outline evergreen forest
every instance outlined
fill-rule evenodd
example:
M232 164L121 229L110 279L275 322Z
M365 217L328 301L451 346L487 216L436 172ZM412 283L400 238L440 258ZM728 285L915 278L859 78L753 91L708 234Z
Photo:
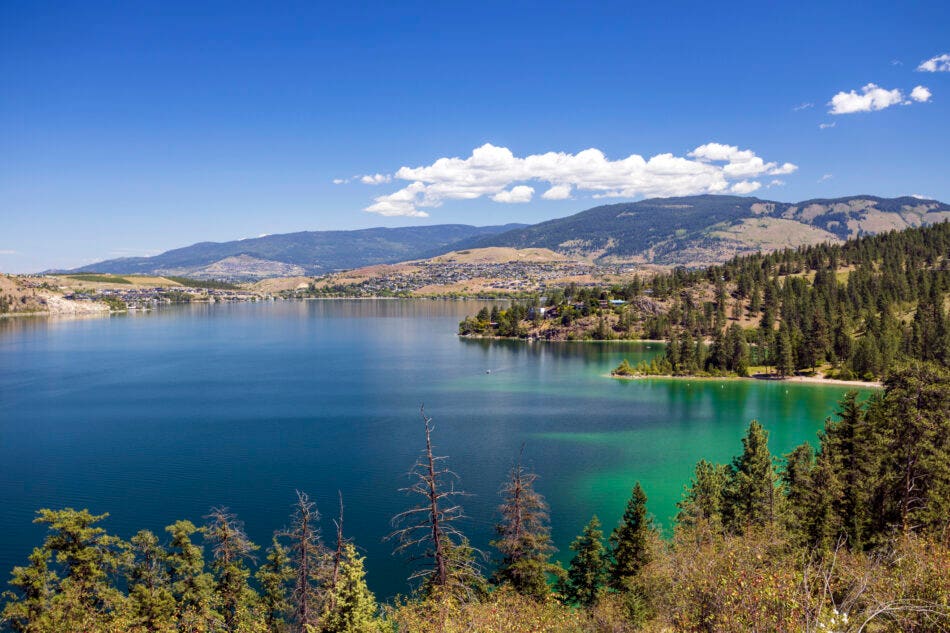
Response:
M620 374L739 375L761 370L782 377L798 373L848 380L878 380L898 364L910 361L927 361L950 365L950 223L945 223L857 238L841 244L822 244L734 258L723 265L694 270L680 268L606 287L572 285L549 289L546 295L502 309L485 309L459 323L460 335L565 340L647 339L668 341L666 356L651 365L618 368Z

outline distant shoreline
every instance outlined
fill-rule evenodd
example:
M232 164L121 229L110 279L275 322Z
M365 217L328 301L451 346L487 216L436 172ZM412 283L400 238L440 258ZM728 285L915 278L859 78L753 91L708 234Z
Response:
M710 376L674 375L635 375L627 376L611 374L604 374L603 376L618 380L641 380L660 379L683 380L720 381L763 381L781 383L790 383L863 387L879 389L884 385L879 381L853 381L825 378L821 376L791 376L780 378L770 374L757 374L750 376Z
M302 302L313 301L458 301L462 302L475 301L509 301L511 299L447 296L395 297L374 296L354 297L341 296L335 297L284 297L266 294L262 294L247 298L218 301L198 300L161 303L144 308L138 307L121 310L84 310L70 311L50 310L0 313L0 319L33 318L72 319L103 317L119 314L134 313L138 314L151 312L165 307L187 305L205 305L294 301ZM93 305L99 305L99 302L85 302ZM578 341L582 342L598 342L596 341Z
M457 336L463 339L486 340L496 340L517 341L529 343L535 342L548 343L574 343L597 344L636 343L659 344L667 344L668 342L664 340L654 339L626 339L622 338L602 339L549 339L534 337L525 338L523 337L511 337L492 335L470 334L458 334Z

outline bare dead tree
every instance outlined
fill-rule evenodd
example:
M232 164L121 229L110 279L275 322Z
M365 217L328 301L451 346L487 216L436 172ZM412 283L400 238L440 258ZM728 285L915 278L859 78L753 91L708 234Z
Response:
M834 610L847 609L864 590L864 586L854 587L845 597L842 604L837 603L832 585L836 571L839 556L846 546L846 537L840 536L829 558L825 552L816 548L806 553L802 568L802 606L804 613L805 633L817 633L821 625L823 613L829 603Z
M336 587L338 580L340 566L343 558L345 541L343 533L344 509L342 493L338 490L339 506L339 517L333 521L336 528L336 545L332 560L331 587ZM331 610L335 607L335 593L331 593L329 606Z
M885 569L903 554L885 549L869 554L867 564L857 575L841 574L838 569L840 559L846 552L846 538L842 535L831 553L812 551L803 567L802 593L806 633L816 633L824 629L823 617L829 606L840 619L836 624L843 631L849 633L864 633L872 624L886 619L900 630L950 631L950 607L937 601L914 598L903 598L886 592L882 596L879 588L875 589L873 580L885 573Z
M318 623L324 571L326 560L326 550L321 540L319 524L320 516L314 504L304 492L296 491L297 500L290 528L282 532L281 536L288 538L290 542L290 549L295 570L294 584L291 598L293 607L293 620L298 631L306 631L308 625L313 627Z
M433 430L432 419L427 417L423 406L421 412L425 434L425 448L409 472L412 483L400 491L419 498L419 502L411 508L395 516L392 521L394 531L385 539L398 541L393 554L408 554L410 561L418 567L409 577L410 581L421 581L424 590L439 592L459 598L467 597L481 578L480 571L475 561L475 552L457 525L465 516L457 498L466 494L455 488L458 476L445 465L447 457L434 455L431 436Z

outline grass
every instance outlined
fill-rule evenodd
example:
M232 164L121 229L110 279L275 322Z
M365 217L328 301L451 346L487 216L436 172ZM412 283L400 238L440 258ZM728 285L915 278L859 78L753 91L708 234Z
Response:
M111 275L99 274L90 273L92 274L83 274L69 275L68 278L79 281L98 283L102 283L125 284L132 285L133 282L125 278Z
M202 288L226 290L240 290L239 286L227 282L212 280L198 280L185 277L171 276L166 276L165 278L182 286L196 288Z

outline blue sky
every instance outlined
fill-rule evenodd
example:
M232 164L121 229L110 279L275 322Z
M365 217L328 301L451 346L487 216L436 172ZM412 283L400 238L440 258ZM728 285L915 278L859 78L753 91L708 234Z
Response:
M203 240L222 241L279 232L458 222L473 224L540 221L610 202L675 192L735 191L785 201L865 193L888 196L917 194L950 201L950 72L917 70L926 59L949 69L950 3L680 3L636 4L462 3L26 2L0 2L0 270L21 272L78 265L110 257L149 254ZM377 174L387 183L364 185L359 177ZM477 160L464 160L489 143Z

